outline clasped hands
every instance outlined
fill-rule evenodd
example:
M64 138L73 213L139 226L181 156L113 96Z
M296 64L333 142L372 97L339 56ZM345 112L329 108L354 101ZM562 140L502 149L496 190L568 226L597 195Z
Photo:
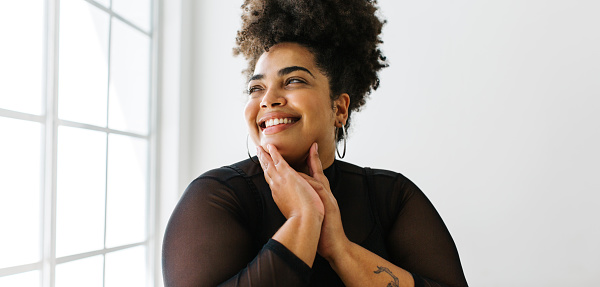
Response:
M308 216L315 216L321 224L320 234L314 234L319 237L317 252L328 261L333 260L343 253L349 242L343 230L339 208L336 200L331 191L328 180L324 174L321 162L318 153L318 145L314 142L309 150L307 161L309 175L294 170L284 159L274 145L268 144L267 148L268 152L259 146L257 152L265 178L271 189L273 198L281 212L288 220L293 217Z

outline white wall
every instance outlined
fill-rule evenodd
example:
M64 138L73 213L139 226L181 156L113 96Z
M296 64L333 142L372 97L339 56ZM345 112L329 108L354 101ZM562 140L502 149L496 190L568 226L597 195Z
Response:
M361 113L356 114L351 132L346 160L360 165L390 169L401 172L417 183L431 199L445 220L457 244L467 278L472 286L573 286L598 284L600 265L600 194L600 32L599 2L590 0L416 1L379 0L382 12L388 22L384 30L384 51L392 65L381 73L381 86ZM191 174L195 176L209 169L239 161L246 157L246 131L242 116L244 83L240 72L245 65L241 58L233 58L231 50L238 27L241 1L194 1L192 81L191 126Z
M192 119L194 124L193 137L193 169L197 175L207 170L236 162L247 158L246 145L246 128L242 113L246 98L245 94L246 84L241 72L246 66L242 57L234 58L232 50L235 43L236 31L240 25L241 1L195 1L195 19L193 73L193 90Z

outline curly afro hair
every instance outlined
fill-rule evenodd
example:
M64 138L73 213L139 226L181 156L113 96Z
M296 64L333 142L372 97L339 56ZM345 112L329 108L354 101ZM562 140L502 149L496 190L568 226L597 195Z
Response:
M284 42L293 42L303 45L314 54L317 66L329 79L332 101L343 93L347 93L350 97L349 113L346 128L350 126L350 117L353 111L359 111L369 94L379 86L378 71L389 65L378 46L382 42L379 35L385 22L376 17L377 0L245 0L242 6L242 27L237 33L234 55L243 54L248 61L248 67L244 72L248 78L253 74L255 65L259 57L273 45ZM337 137L338 141L344 136L340 128Z

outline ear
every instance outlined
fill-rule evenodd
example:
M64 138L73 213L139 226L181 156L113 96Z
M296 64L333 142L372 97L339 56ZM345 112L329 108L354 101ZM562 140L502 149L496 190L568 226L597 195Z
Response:
M339 128L340 128L346 124L348 117L348 109L350 102L350 98L348 94L347 93L343 93L338 96L336 100L333 101L334 114L335 118L335 126Z

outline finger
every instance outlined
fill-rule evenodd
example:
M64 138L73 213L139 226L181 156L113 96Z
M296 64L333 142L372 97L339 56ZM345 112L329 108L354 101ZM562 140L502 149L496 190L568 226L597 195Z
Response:
M327 181L323 182L322 182L308 175L301 173L299 173L300 176L308 182L311 187L319 193L328 194L332 194L332 192L330 191L327 179L324 179Z
M260 146L258 147L257 148L257 153L262 170L263 168L265 178L270 185L272 182L272 177L277 173L275 165L270 155Z
M313 189L317 188L318 189L324 188L324 187L323 183L314 178L309 175L302 173L298 173L301 177L309 183Z
M268 154L266 153L262 147L263 146L260 146L256 147L257 152L257 156L259 160L260 165L263 170L264 171L268 169L269 165L272 165L272 160Z
M317 193L324 205L326 210L336 207L332 206L332 201L336 199L335 198L331 192L325 184L308 175L301 173L300 174L311 186Z
M318 180L322 182L325 180L327 180L325 174L324 176L322 164L319 157L318 150L318 145L315 141L311 147L309 151L308 164L310 175Z
M316 153L317 157L318 157L318 145L316 142L312 144L309 150L309 154L307 160L307 164L309 169L309 173L311 176L317 172L318 168L318 167L315 163L314 157Z
M285 160L278 151L276 147L271 144L267 144L267 148L271 157L275 167L278 171L282 169L289 168L289 166Z

